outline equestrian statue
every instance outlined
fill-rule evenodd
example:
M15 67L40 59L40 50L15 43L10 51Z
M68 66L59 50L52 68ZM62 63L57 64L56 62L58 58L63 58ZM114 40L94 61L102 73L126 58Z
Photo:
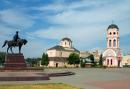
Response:
M19 53L21 53L21 49L23 45L26 45L27 41L26 39L22 39L20 38L18 33L20 32L16 31L16 33L13 37L13 40L5 40L4 44L3 44L2 48L6 46L6 43L8 45L7 52L8 53L9 48L12 54L13 52L12 48L15 47L19 47Z

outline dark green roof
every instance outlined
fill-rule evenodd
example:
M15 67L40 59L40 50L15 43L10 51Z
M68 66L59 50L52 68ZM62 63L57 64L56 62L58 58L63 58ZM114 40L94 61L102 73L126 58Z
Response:
M49 50L54 50L52 49L60 50L64 50L64 47L57 45L48 49Z
M71 41L72 43L71 39L66 37L67 38L63 38L62 41L67 40L67 41Z
M57 45L48 49L48 50L52 50L65 51L70 51L72 50L67 50L63 47L59 45ZM79 52L80 52L80 51L73 47L71 48L75 50L73 51Z
M116 24L112 24L108 26L108 29L112 28L113 29L114 28L119 29L117 25Z

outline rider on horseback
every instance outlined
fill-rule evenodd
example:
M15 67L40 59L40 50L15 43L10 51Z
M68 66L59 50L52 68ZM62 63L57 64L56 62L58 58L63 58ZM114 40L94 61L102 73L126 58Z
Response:
M15 32L17 33L13 36L13 40L16 45L17 45L18 41L20 38L18 34L18 31Z
M5 41L2 47L5 47L7 45L8 46L7 50L7 54L9 49L10 49L13 54L12 47L19 47L19 53L21 53L21 47L27 43L27 40L25 39L20 39L18 33L18 31L15 32L17 33L13 36L13 40L5 40Z

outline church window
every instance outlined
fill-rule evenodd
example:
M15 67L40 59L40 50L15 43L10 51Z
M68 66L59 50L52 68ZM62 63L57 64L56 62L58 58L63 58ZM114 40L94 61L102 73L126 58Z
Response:
M62 56L62 51L60 54L61 58Z
M110 32L109 34L111 35L113 33Z
M116 40L114 38L113 42L113 46L116 47Z
M111 47L111 43L112 43L110 39L109 41L109 47Z
M107 65L109 65L109 59L107 59Z
M65 44L66 46L66 41Z
M112 62L112 58L111 61L111 66L113 63Z
M115 35L117 33L114 32L113 34Z

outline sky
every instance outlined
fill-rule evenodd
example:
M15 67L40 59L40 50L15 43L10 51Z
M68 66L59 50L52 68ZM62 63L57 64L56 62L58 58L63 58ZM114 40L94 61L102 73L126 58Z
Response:
M22 51L26 58L29 57L41 57L43 52L46 52L47 49L54 46L59 44L60 40L65 37L70 37L73 42L73 46L79 50L82 51L92 51L97 49L102 51L106 49L106 32L109 25L113 23L117 25L119 27L120 35L120 47L122 50L123 54L130 54L130 0L0 0L0 45L2 46L4 42L4 40L12 40L15 33L18 29L20 38L27 39L28 41L27 45L25 45L22 49ZM6 51L7 46L4 48L0 48L0 51ZM18 49L14 49L15 52Z

